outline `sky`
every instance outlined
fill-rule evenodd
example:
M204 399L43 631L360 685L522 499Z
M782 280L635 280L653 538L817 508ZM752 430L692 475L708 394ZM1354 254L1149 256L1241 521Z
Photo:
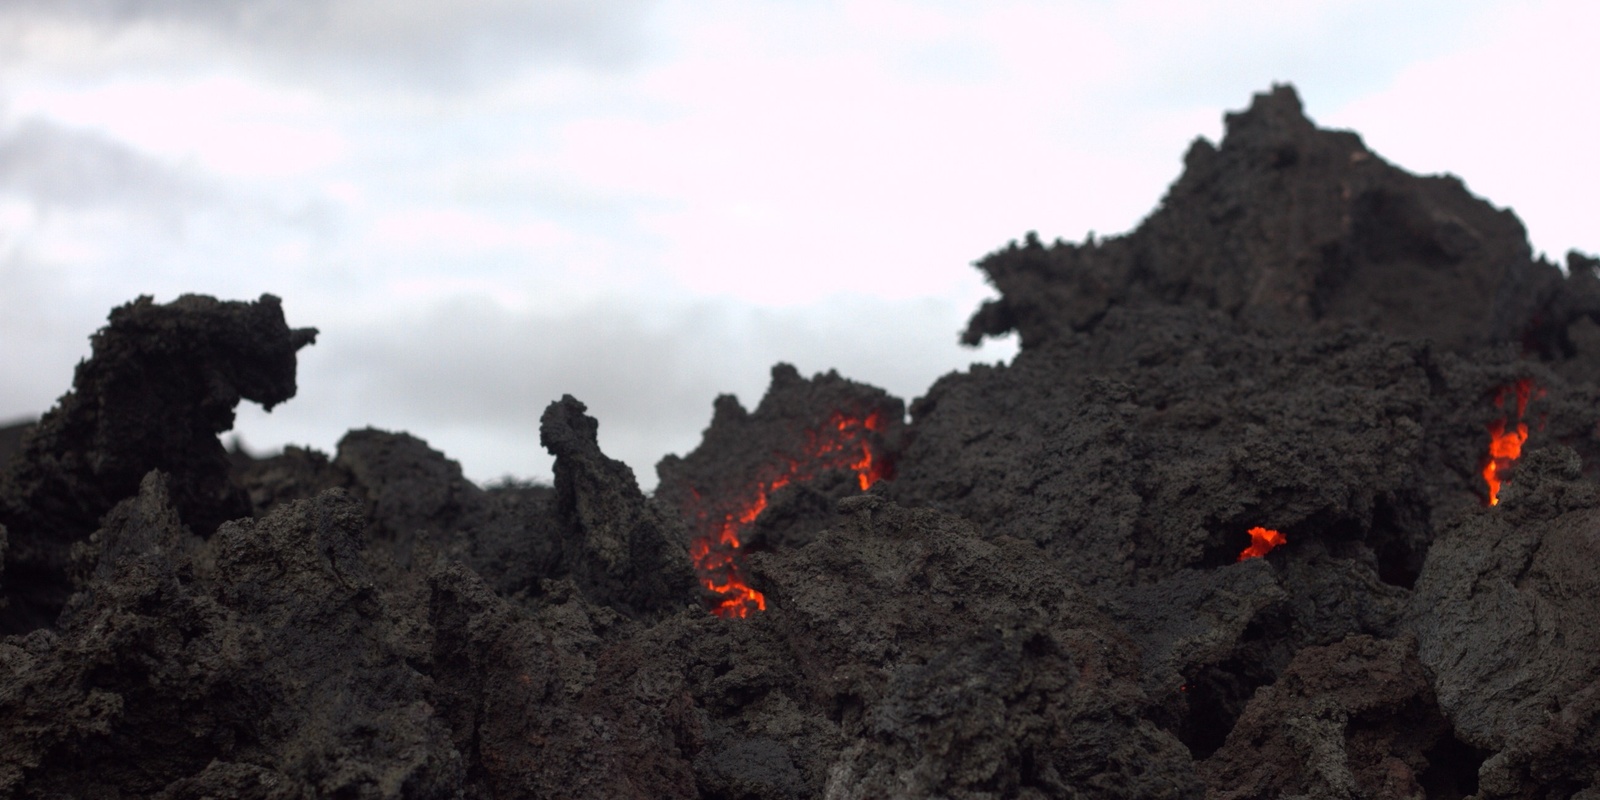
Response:
M111 308L142 295L281 296L289 323L322 331L300 355L299 396L269 413L243 403L234 434L255 454L297 443L331 453L348 428L407 430L461 463L469 479L549 479L552 461L538 443L538 416L568 392L589 405L605 452L628 463L648 489L661 456L694 449L718 394L732 393L753 409L779 360L881 386L909 402L945 373L1014 356L1014 338L965 349L956 342L968 316L992 291L971 263L1029 231L1070 240L1128 232L1157 205L1194 137L1220 138L1223 115L1277 82L1293 82L1318 125L1356 130L1379 155L1412 172L1458 174L1473 192L1520 215L1538 253L1600 252L1600 74L1591 47L1600 5L1581 2L1409 2L790 0L8 0L0 6L0 422L39 415L70 387L72 370Z

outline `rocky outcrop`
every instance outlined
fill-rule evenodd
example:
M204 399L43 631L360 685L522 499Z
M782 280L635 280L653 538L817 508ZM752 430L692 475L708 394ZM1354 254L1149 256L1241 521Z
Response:
M246 495L230 482L228 456L216 435L232 428L235 406L244 398L269 409L295 395L296 351L315 340L316 329L290 329L284 321L279 299L268 294L253 302L223 302L201 295L186 295L161 306L147 296L112 311L107 325L92 337L92 356L78 365L73 386L27 435L0 483L0 522L11 531L5 569L13 577L5 586L0 632L19 632L50 624L69 592L65 574L68 550L95 530L101 515L135 492L147 471L159 468L169 476L171 502L184 521L196 531L207 535L224 521L250 513Z
M1492 755L1483 766L1482 797L1522 797L1532 785L1570 791L1600 783L1600 635L1592 623L1600 612L1600 538L1600 487L1582 477L1579 461L1573 451L1557 447L1530 454L1506 492L1502 513L1469 517L1446 529L1433 547L1406 616L1418 638L1420 660L1431 670L1439 704L1466 743Z
M553 512L560 525L557 575L570 577L591 600L629 614L646 614L680 608L694 596L695 582L686 549L687 535L680 520L647 501L628 466L603 454L598 446L598 421L586 415L586 407L569 395L550 405L541 418L541 442L556 458Z
M1095 327L1112 308L1149 305L1206 308L1239 319L1297 327L1319 322L1349 323L1398 336L1429 339L1448 351L1467 352L1498 343L1526 344L1549 356L1566 345L1566 324L1597 311L1588 277L1569 282L1555 265L1533 259L1522 223L1509 211L1495 208L1473 195L1454 176L1416 177L1380 159L1353 132L1319 129L1307 118L1292 86L1276 86L1244 111L1227 115L1223 142L1194 141L1184 159L1185 170L1154 212L1130 235L1097 241L1045 244L1031 236L978 262L1003 296L982 306L964 335L967 342L1016 330L1027 348Z
M806 377L782 363L754 411L724 395L698 447L660 462L654 497L598 445L599 422L570 395L547 405L539 433L555 460L555 486L471 484L456 463L408 432L352 430L332 456L299 447L259 460L216 444L241 397L271 405L293 394L294 353L312 334L285 327L276 300L138 302L116 311L71 392L26 438L0 483L0 616L13 634L0 639L0 796L162 797L959 798L1588 798L1600 795L1600 572L1600 279L1595 260L1572 253L1567 274L1531 257L1516 217L1470 196L1456 179L1413 177L1373 156L1353 133L1318 130L1283 86L1229 117L1225 140L1192 146L1183 176L1138 231L1101 242L1012 245L980 262L1002 293L975 315L968 338L1019 330L1024 346L1014 362L946 375L911 404L832 372Z

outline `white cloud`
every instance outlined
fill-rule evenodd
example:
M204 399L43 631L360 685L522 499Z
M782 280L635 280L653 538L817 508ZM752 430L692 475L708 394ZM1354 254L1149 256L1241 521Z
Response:
M415 208L382 215L372 221L369 228L374 245L407 250L424 249L440 259L470 257L476 254L505 250L537 250L571 243L572 237L560 226L545 220L534 220L515 222L495 219L488 215L459 208Z
M0 235L7 292L0 299L4 368L34 377L0 391L0 417L39 411L67 387L63 377L108 309L139 294L283 295L291 324L322 327L318 345L303 352L302 395L269 416L248 410L241 418L247 443L308 442L328 450L346 428L369 424L412 430L463 461L473 477L548 472L535 423L546 402L572 391L601 419L602 442L650 482L655 458L694 446L718 391L757 401L773 360L793 360L807 373L831 367L909 398L941 372L1007 352L961 352L955 336L987 291L969 263L1032 228L1047 238L1125 232L1160 200L1193 136L1220 134L1221 116L1276 80L1294 80L1320 123L1356 126L1380 152L1413 169L1453 169L1495 202L1515 204L1544 248L1563 224L1576 245L1595 215L1588 107L1596 72L1582 65L1584 25L1547 1L1518 23L1521 6L1483 2L1087 3L872 0L817 4L750 0L424 3L419 0L24 0L0 5L0 85L7 115L50 135L0 132ZM153 225L149 208L173 209Z

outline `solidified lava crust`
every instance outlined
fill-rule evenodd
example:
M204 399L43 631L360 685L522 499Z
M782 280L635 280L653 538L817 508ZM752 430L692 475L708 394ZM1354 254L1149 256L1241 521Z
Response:
M1291 87L1277 86L1228 119L1222 142L1196 141L1158 210L1129 235L1071 244L1024 236L977 262L1001 294L975 312L964 339L1019 332L1023 347L1013 362L950 373L909 404L832 372L808 378L781 364L755 410L721 396L699 447L661 462L654 496L598 447L598 422L570 395L548 405L540 440L556 458L554 485L474 486L450 459L409 433L351 430L331 455L297 447L261 460L220 446L240 399L271 406L294 396L296 354L316 333L286 326L279 299L138 301L114 310L66 396L37 422L0 431L0 797L819 798L1600 798L1600 316L1600 260L1571 252L1564 270L1532 255L1520 222L1447 177L1416 177L1380 159L1354 133L1316 128Z

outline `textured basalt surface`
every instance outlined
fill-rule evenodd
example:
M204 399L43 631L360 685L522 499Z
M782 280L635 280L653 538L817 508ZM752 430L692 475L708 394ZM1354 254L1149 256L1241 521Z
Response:
M216 435L232 428L235 406L244 398L270 408L295 395L296 351L315 340L315 329L292 330L285 324L279 299L268 294L253 302L220 302L210 297L187 295L161 306L144 296L111 312L108 324L92 337L92 356L77 366L73 388L22 438L0 484L0 522L10 533L4 568L11 577L0 589L0 632L22 632L51 623L68 596L64 574L69 548L93 532L101 517L120 500L134 494L150 469L167 472L172 502L187 524L207 534L225 521L250 512L243 492L229 480L227 453Z
M782 364L753 412L723 396L697 449L662 460L654 496L598 447L598 421L572 396L549 403L539 433L556 460L554 486L471 484L457 464L409 433L351 430L331 455L297 447L259 461L217 443L241 398L271 406L294 395L294 354L315 332L287 328L275 297L242 304L189 296L162 307L145 298L115 311L67 395L33 427L0 434L0 622L0 795L21 797L1062 798L1596 798L1600 783L1600 261L1573 252L1562 269L1532 257L1520 222L1448 178L1414 177L1367 151L1356 134L1315 128L1291 88L1278 86L1229 118L1224 141L1191 146L1182 176L1138 231L1102 241L1046 244L1030 235L979 261L1001 294L975 313L966 338L1019 331L1024 347L1013 362L949 374L909 403L831 372L808 378ZM1523 422L1529 435L1492 507L1484 476L1492 425ZM1279 530L1287 541L1261 558L1239 560L1253 526ZM719 616L735 579L750 592L743 619Z

